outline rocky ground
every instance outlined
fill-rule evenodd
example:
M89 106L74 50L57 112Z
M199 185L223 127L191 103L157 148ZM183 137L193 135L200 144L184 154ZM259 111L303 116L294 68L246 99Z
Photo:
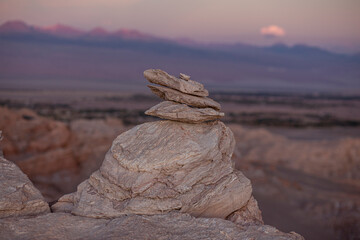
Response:
M232 214L228 220L217 218L196 218L184 213L175 212L147 215L129 213L125 215L120 215L115 218L99 218L76 216L78 214L60 213L50 213L50 208L39 191L34 186L24 173L13 163L0 156L0 223L1 239L108 239L222 239L226 238L233 239L245 239L243 238L298 240L303 239L300 235L293 233L283 233L273 227L263 224L260 212L255 201L252 197L245 206Z
M339 118L343 124L351 124L351 128L340 129L335 135L324 134L315 138L311 135L319 129L303 129L301 137L295 137L283 128L267 130L263 128L239 126L235 120L227 119L236 139L236 145L233 158L236 163L236 168L241 170L252 182L254 195L262 210L265 223L273 225L286 232L296 231L308 239L355 239L359 236L360 188L359 184L360 148L359 130L357 127L358 111L345 115L337 114L335 105L333 113L327 111L331 121L322 122L328 126L337 126ZM137 123L150 119L139 113L149 103L157 102L142 96L129 96L119 100L112 95L95 97L91 95L84 98L96 100L85 103L80 108L79 100L69 100L70 108L57 101L44 103L33 98L21 99L8 98L4 104L12 109L0 107L0 127L3 131L4 138L1 144L5 157L14 162L26 173L48 202L53 202L66 193L74 192L78 184L89 177L91 173L99 168L114 138ZM309 126L319 126L321 118L316 117L304 118L310 112L317 112L317 117L327 112L324 102L320 111L311 108L292 110L297 121L292 121L285 117L283 122L304 126L309 123L308 119L319 119ZM274 121L277 112L266 110L264 114L272 118L264 118L263 126L279 126ZM235 119L251 112L260 114L262 106L258 104L237 115L231 115ZM357 101L351 103L345 100L340 104L336 99L338 109L357 106ZM103 108L104 98L111 105L118 101L118 108L114 107L112 112ZM120 112L119 108L124 107L132 102L133 109ZM254 124L265 115L258 116L255 114L250 122ZM233 103L224 105L223 111L234 109ZM62 213L53 218L67 218L67 214ZM20 108L25 106L31 106L36 111ZM21 224L31 227L25 218ZM37 221L46 221L46 217L39 217ZM98 221L94 226L98 224L112 224ZM147 224L156 224L147 219ZM282 106L284 113L288 106ZM322 132L327 132L323 125ZM14 224L9 221L6 225ZM100 104L96 99L101 99ZM241 109L238 104L236 109ZM331 119L337 119L334 123Z
M163 86L149 86L154 93L165 100L162 104L155 106L155 111L147 111L147 113L166 120L149 122L138 125L119 135L113 140L110 148L106 153L100 167L78 185L76 191L62 196L53 204L48 204L30 180L15 163L0 156L0 224L1 238L8 239L132 239L272 239L300 240L305 238L294 232L284 233L271 226L264 224L256 199L252 195L251 181L239 170L234 168L232 157L235 146L234 134L225 124L217 120L221 115L221 105L208 97L208 92L202 84L192 81L189 76L181 74L179 79L162 71L149 69L144 74L149 82ZM29 150L34 156L29 159L25 157L17 161L27 172L32 172L32 176L52 179L58 177L60 187L64 176L69 178L76 173L80 173L78 177L86 175L82 170L87 163L86 158L82 163L68 149L72 133L64 124L54 121L48 121L27 111L13 114L6 109L1 109L4 113L1 120L6 142L5 152L13 153ZM70 155L64 162L60 153L42 156L36 160L36 155L52 148L56 151L62 148ZM18 134L9 139L10 130L19 128L31 138L21 142ZM27 129L22 119L31 122ZM39 136L34 130L35 126L40 128ZM91 125L85 129L79 128L85 132L92 129ZM52 166L44 171L47 164ZM59 176L58 171L64 174ZM16 144L19 139L20 145Z

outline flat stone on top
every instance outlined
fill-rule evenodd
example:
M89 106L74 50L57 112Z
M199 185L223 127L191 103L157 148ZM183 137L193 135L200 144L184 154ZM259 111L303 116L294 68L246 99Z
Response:
M224 113L215 110L211 108L194 108L190 107L185 104L181 104L169 101L164 101L151 108L145 112L145 114L158 117L164 119L190 123L200 123L202 122L216 120L224 116Z
M209 95L208 91L204 88L203 84L197 82L189 79L191 77L184 74L180 74L181 78L177 78L168 74L168 73L159 69L149 69L145 71L144 72L144 76L149 82L171 88L179 91L183 93L189 94L197 96L201 96L205 97Z

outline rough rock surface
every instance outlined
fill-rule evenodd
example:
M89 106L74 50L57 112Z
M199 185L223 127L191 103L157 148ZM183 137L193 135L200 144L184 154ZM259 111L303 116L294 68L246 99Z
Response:
M190 80L190 77L184 74L180 74L180 78L177 78L168 74L168 73L159 69L149 69L145 71L144 70L144 75L147 80L152 83L160 85L174 89L179 91L183 93L189 94L197 96L205 97L209 95L208 91L204 88L203 84Z
M231 239L288 240L300 240L304 238L295 233L284 233L279 231L273 227L265 225L251 225L244 227L239 226L227 220L213 218L209 219L192 217L187 214L172 213L150 216L133 215L123 216L113 219L98 219L76 216L64 213L53 213L28 219L4 219L0 220L0 227L1 237L5 239L21 240L34 239L118 239L157 239L161 240L170 239L188 240L199 239Z
M33 185L24 173L13 163L1 157L0 158L0 218L41 214L50 212L49 206L44 200L40 192Z
M149 85L148 86L154 94L165 100L170 101L186 104L190 106L202 108L209 108L207 107L213 108L216 110L220 110L221 108L220 104L211 99L207 97L200 97L186 94L182 93L179 91L165 87Z
M200 123L202 122L216 120L224 116L224 113L215 110L211 108L193 108L186 105L173 102L169 101L164 101L151 108L145 112L145 114L158 117L165 119L178 121L182 122L193 123Z
M125 214L133 213L140 214L157 214L177 210L197 216L224 218L234 211L243 207L251 197L251 183L241 172L234 170L231 158L235 143L232 132L221 122L215 122L196 124L190 124L171 121L159 121L142 124L122 134L115 139L99 171L94 172L89 179L78 186L78 190L73 196L73 204L70 196L60 199L53 209L57 211L66 211L74 205L71 212L77 215L95 217L115 217Z
M258 206L257 202L254 197L251 197L246 205L240 209L236 211L227 217L227 220L229 220L237 224L243 225L254 224L264 224L262 217L261 212Z

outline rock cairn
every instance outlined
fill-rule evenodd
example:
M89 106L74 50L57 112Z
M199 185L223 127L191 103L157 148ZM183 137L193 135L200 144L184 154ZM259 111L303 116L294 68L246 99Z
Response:
M146 111L145 114L158 117L164 119L190 123L199 123L207 121L216 120L224 116L224 113L220 112L220 104L207 97L209 94L202 84L192 80L190 80L190 76L181 73L179 78L174 77L163 71L158 69L149 69L144 72L145 78L151 83L161 85L161 86L148 85L148 86L154 94L165 100L157 105Z
M80 184L76 193L65 195L52 207L53 211L65 211L76 215L99 218L109 218L116 217L126 214L145 214L150 215L176 211L190 214L194 216L225 218L235 211L244 207L250 201L252 190L251 183L242 173L234 169L231 158L235 145L233 133L221 122L216 120L225 114L219 112L221 105L207 97L208 92L203 85L191 80L189 76L181 73L180 78L175 78L160 70L146 70L144 75L151 82L162 86L148 86L155 94L166 100L147 111L147 114L164 118L168 120L145 123L137 126L118 136L114 141L104 160L100 169L92 174L89 179Z
M62 196L57 203L51 207L53 213L49 213L49 208L38 191L15 165L0 157L0 231L4 239L47 239L51 238L72 239L190 239L298 239L303 239L300 235L293 233L285 234L270 226L264 225L256 200L252 196L251 182L240 172L234 169L231 159L235 144L234 136L230 129L217 119L224 115L219 112L220 105L207 97L208 93L201 84L191 81L189 76L181 74L179 79L173 77L160 70L147 70L144 75L152 82L166 87L151 86L152 91L166 100L146 112L168 120L145 123L137 126L118 136L107 153L100 169L79 185L76 192ZM27 215L41 215L31 218ZM6 218L24 216L27 218Z

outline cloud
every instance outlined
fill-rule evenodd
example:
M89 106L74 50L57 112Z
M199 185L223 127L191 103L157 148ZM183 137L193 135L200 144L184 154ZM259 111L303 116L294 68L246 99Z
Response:
M260 29L260 32L263 36L268 37L282 37L286 34L284 29L278 26L274 25L269 25L271 26L264 27Z

